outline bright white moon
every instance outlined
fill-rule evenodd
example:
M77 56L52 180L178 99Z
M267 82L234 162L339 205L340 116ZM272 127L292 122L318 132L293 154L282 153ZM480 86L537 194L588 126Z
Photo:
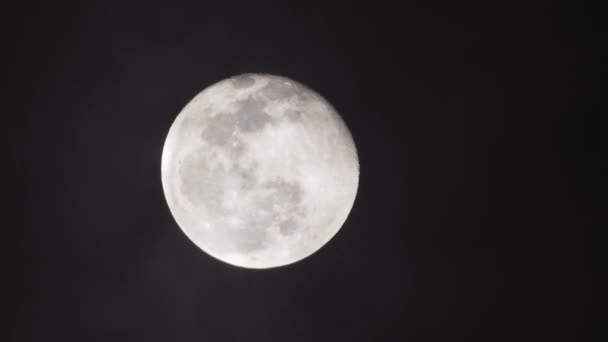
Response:
M270 268L292 263L311 255L329 241L343 225L353 205L358 186L359 167L356 149L349 130L337 112L317 93L297 82L287 78L260 74L244 74L214 84L197 95L179 114L170 129L163 149L161 170L163 188L171 213L185 234L206 253L229 264L250 268Z

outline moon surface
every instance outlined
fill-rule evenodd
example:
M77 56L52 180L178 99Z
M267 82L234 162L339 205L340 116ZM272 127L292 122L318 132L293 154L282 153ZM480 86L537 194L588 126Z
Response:
M336 234L345 222L356 197L359 175L359 162L352 135L340 116L328 102L310 88L288 78L264 74L243 74L213 84L194 97L179 114L170 128L162 153L161 172L163 189L170 210L176 221L188 238L209 255L232 265L250 268L270 268L294 263L316 252Z

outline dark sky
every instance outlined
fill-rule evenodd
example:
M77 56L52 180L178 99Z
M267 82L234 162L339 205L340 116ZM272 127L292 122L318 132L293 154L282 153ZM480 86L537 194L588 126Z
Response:
M575 339L585 331L586 279L583 226L589 223L573 182L572 157L582 162L580 133L574 96L577 59L581 44L572 28L585 20L583 11L549 5L466 7L436 3L386 7L378 2L344 7L285 1L274 4L222 2L137 1L118 6L82 1L69 5L25 5L16 15L17 69L20 73L20 133L14 156L25 182L20 188L18 207L21 218L15 248L16 293L9 295L14 305L13 341L293 341L538 341L561 338ZM282 268L255 271L232 267L207 256L188 240L175 223L166 205L160 182L160 154L169 127L183 106L199 91L217 81L242 72L264 72L290 77L316 89L342 114L357 144L361 167L359 194L346 224L330 243L306 260Z

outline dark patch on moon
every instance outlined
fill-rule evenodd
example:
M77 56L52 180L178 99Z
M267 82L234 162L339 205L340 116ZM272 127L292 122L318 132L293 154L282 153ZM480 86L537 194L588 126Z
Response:
M302 112L300 110L292 109L288 109L284 114L286 119L292 122L294 121L298 121L301 117L302 116Z
M279 232L283 235L289 235L299 230L298 225L293 216L303 216L303 209L300 205L302 198L302 190L299 184L288 182L282 179L272 180L261 185L270 191L258 200L258 205L260 208L271 212L274 219L279 219L274 223L279 225ZM278 215L281 213L285 215Z
M258 100L250 96L248 98L239 102L240 108L236 112L237 124L240 130L247 132L256 131L264 128L264 126L272 120L272 117L264 111L264 101Z
M217 115L207 121L207 126L203 130L201 134L202 139L214 145L225 145L232 140L232 135L236 126L237 121L236 117L230 114L226 113L218 113Z
M280 80L270 80L268 84L259 90L261 94L270 100L286 99L300 94L301 92L298 86L291 82Z
M238 233L238 237L236 242L238 250L244 253L250 253L265 248L265 242L267 238L268 233L265 231L258 228L246 228Z
M209 168L206 153L199 148L184 158L178 169L178 173L181 180L181 192L194 206L201 206L212 212L221 213L220 202L224 189L222 185L225 175L225 170L222 168Z
M281 221L279 224L279 230L280 234L285 236L291 234L297 230L297 226L294 220L292 219L286 219L288 220Z
M255 173L256 171L256 167L244 168L237 164L233 167L232 172L234 172L238 178L242 187L242 190L250 190L258 183L258 179Z
M226 146L225 147L228 151L230 157L234 159L238 159L241 155L242 156L246 149L244 144L243 141L238 138L234 137L232 137L232 141Z
M238 89L242 89L250 87L255 84L255 79L250 75L240 75L231 79L232 83L233 86Z
M268 204L265 205L270 208L273 204L277 204L284 208L290 210L294 209L301 200L302 195L300 186L296 183L291 183L281 179L276 180L270 181L263 184L263 188L264 187L270 190L270 194L267 198Z

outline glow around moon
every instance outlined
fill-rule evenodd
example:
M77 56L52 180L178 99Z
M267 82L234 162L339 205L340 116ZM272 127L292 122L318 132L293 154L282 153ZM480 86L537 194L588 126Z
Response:
M353 205L358 185L359 167L356 149L350 132L339 115L320 95L299 83L283 77L258 74L244 74L214 84L196 96L178 115L170 129L163 149L161 171L163 188L170 211L185 234L206 253L229 264L250 268L270 268L292 263L311 255L329 241L343 225Z

